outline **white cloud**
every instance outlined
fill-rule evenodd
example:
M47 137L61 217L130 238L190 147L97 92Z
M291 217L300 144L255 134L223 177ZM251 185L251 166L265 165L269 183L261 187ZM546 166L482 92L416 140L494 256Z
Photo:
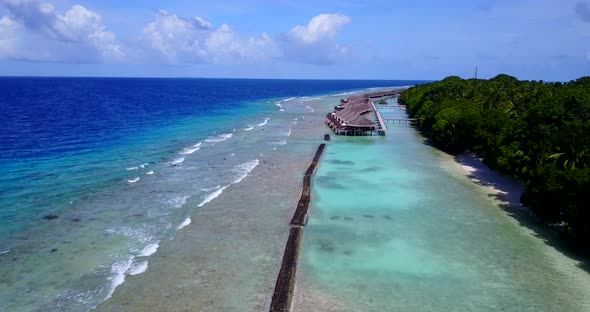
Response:
M107 31L100 15L80 5L75 5L63 14L59 14L51 4L34 0L0 0L0 4L9 10L10 16L3 17L4 23L0 23L0 33L11 38L10 43L11 50L0 48L0 57L20 59L54 61L71 61L70 56L79 55L78 61L105 61L122 60L125 56L123 49L117 42L114 33ZM29 50L37 45L38 49ZM81 51L87 52L79 56Z
M15 41L14 35L15 29L17 25L13 20L6 16L0 18L0 55L12 55L14 52L14 39Z
M7 16L0 18L0 59L3 58L23 60L51 60L52 58L47 48L40 49L23 42L22 34L27 32L26 31L25 27L17 21Z
M340 14L320 14L310 20L308 24L304 26L296 26L289 32L289 36L294 39L306 44L311 44L316 43L321 40L332 39L340 29L351 21L350 17Z
M331 64L341 62L350 59L352 55L350 47L336 43L333 39L339 31L347 24L351 22L350 17L340 14L320 14L310 20L308 24L304 26L297 26L291 29L283 39L284 58L290 61L320 65Z
M312 64L332 64L349 58L351 49L345 45L338 44L334 38L344 25L350 23L350 18L341 14L321 14L312 18L306 25L295 27L283 33L273 37L265 33L247 36L241 35L226 24L215 26L210 22L201 17L185 18L164 10L157 11L152 21L145 25L138 46L124 49L118 42L115 34L107 29L101 16L81 5L76 4L63 13L58 12L52 4L41 0L0 0L0 5L6 8L9 15L0 18L0 58L33 61L67 62L74 63L119 62L150 62L154 61L175 64L199 64L203 63L231 65L243 63L271 63L277 61Z
M182 18L174 14L170 14L162 9L156 13L155 19L144 28L144 40L148 43L150 48L159 53L170 61L177 61L181 57L196 60L200 60L206 58L207 54L203 47L201 42L205 32L213 26L209 23L200 18L191 20Z
M184 18L160 9L154 19L143 29L144 40L149 48L163 57L169 63L232 63L244 61L255 61L275 57L279 52L274 42L268 35L263 33L259 37L241 38L234 33L230 26L224 24L215 30L212 24L200 17L190 18Z
M301 63L324 64L334 63L350 55L348 47L337 44L333 39L343 26L350 22L350 18L340 14L322 14L312 18L306 26L296 26L288 32L275 38L265 33L255 37L244 37L237 35L229 25L223 24L216 29L211 23L200 17L190 18L184 18L163 10L158 10L153 21L143 29L145 45L158 56L163 57L166 62L173 63L217 63L232 64L244 62L258 62L271 59L289 61Z

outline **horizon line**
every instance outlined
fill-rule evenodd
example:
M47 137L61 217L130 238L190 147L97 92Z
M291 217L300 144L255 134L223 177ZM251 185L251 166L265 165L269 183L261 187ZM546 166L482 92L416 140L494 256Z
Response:
M384 79L374 78L370 79L340 78L260 78L238 77L208 77L170 76L82 76L84 75L76 76L64 76L42 75L37 76L27 75L0 75L0 79L5 78L82 78L121 79L193 79L224 79L247 80L319 80L317 81L326 80L351 81L438 81L438 79Z

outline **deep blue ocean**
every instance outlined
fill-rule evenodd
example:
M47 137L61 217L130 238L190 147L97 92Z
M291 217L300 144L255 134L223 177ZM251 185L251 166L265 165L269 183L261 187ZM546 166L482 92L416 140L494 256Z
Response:
M62 210L67 203L91 190L118 177L122 172L114 170L117 166L134 166L137 162L147 163L165 158L187 140L206 136L221 130L228 121L268 109L266 105L250 105L255 101L280 97L292 97L368 88L417 84L417 81L286 80L210 79L143 79L121 78L0 78L0 238L0 250L4 238L14 230L30 221Z
M308 97L372 88L415 85L422 81L189 79L83 78L20 78L0 77L0 303L0 310L45 310L49 307L64 306L71 310L87 310L109 297L133 264L129 253L139 257L152 254L158 247L158 242L180 223L196 205L186 205L187 198L197 198L203 204L220 194L229 181L239 181L259 163L257 157L261 147L270 149L283 144L284 133L290 133L294 115L306 111L304 101ZM291 115L276 115L284 102L295 98L298 102L290 105ZM222 170L216 162L232 163ZM47 255L55 258L49 261Z

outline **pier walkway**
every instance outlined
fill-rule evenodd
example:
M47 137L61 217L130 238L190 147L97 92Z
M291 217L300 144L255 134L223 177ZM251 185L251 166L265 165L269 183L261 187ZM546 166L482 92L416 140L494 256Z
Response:
M385 118L384 121L386 123L396 124L396 121L398 125L399 124L413 125L416 123L416 119L412 118Z
M383 133L388 130L388 128L379 110L371 100L371 104L372 106L379 123L379 126L378 131L382 131Z
M380 110L387 111L391 111L396 109L400 109L404 110L406 109L406 105L388 104L386 105L377 105L376 107Z

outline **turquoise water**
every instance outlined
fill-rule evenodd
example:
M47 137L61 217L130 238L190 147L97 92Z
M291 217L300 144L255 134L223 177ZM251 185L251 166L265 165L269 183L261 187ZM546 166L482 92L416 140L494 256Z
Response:
M165 81L175 92L163 92L158 86L165 82L148 80L139 99L151 99L149 110L122 87L117 93L95 92L95 96L129 106L133 116L113 112L117 121L89 140L75 141L76 133L68 133L63 142L44 141L46 155L15 139L16 148L0 161L1 234L0 239L0 311L86 311L96 307L101 311L265 311L268 307L289 228L289 222L300 194L302 176L326 130L322 123L325 115L345 94L330 96L272 96L260 99L260 93L303 92L308 84L320 93L321 87L312 82L241 82L247 98L216 102L221 89L196 91L191 86L196 81ZM310 222L305 231L298 289L300 311L475 310L516 310L581 310L589 297L586 273L536 239L488 200L471 182L454 170L449 157L423 144L422 138L409 128L396 127L385 137L333 137L316 177ZM46 128L35 135L46 136L53 126L49 119ZM234 88L225 81L215 81L219 88ZM64 93L60 91L48 99L59 100ZM46 214L57 214L58 219L44 220ZM203 115L203 106L212 106L213 111ZM266 89L276 83L286 89ZM143 84L142 80L129 80L130 85ZM70 142L76 149L60 150ZM205 95L212 101L195 100Z
M268 162L285 152L292 158L292 133L298 128L303 134L310 123L302 119L313 111L311 94L323 94L339 90L384 85L392 82L304 81L194 79L2 78L0 103L0 206L0 311L87 311L116 296L121 286L143 275L152 277L141 281L140 287L158 287L162 279L174 277L170 289L193 278L178 269L171 274L158 269L156 258L177 268L186 265L197 266L191 260L180 264L186 246L170 243L178 234L198 227L198 232L189 242L213 243L224 223L208 223L197 213L217 206L219 201L258 176L259 183L267 183L275 176L280 180L282 172ZM237 215L254 209L243 208L240 200L215 210ZM257 200L263 202L268 198L258 192L258 184L241 192L251 195L251 206ZM198 264L206 270L215 264L203 261ZM311 152L315 143L308 141L303 146ZM200 286L195 286L190 292L205 294ZM244 237L233 237L237 244L245 243ZM227 257L228 250L219 255L212 251L207 254ZM276 204L271 202L258 204L265 208ZM166 302L165 298L152 296L158 302ZM237 287L236 293L244 293L244 287ZM254 239L251 249L260 248ZM190 255L200 255L196 250L189 250ZM212 276L210 280L223 280L217 276ZM213 246L219 252L222 246ZM275 220L276 227L283 224Z
M383 137L335 137L329 144L314 181L311 217L305 229L295 307L296 311L461 311L588 311L590 307L589 273L576 267L575 263L549 247L512 219L472 182L459 172L452 158L425 144L424 139L411 128L396 125ZM385 113L397 117L405 116L404 111Z

